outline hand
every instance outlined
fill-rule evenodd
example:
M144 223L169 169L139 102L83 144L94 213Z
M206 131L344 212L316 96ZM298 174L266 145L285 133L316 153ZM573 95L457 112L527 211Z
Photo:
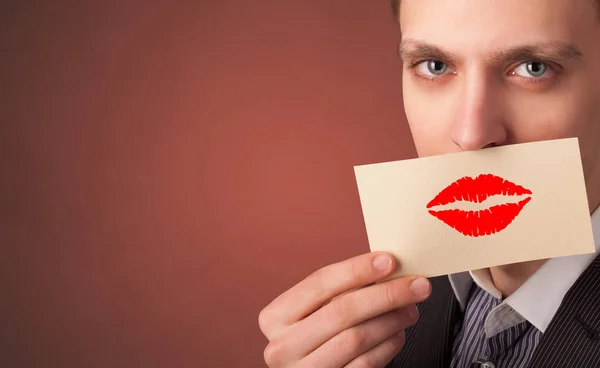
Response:
M405 342L404 330L418 321L418 311L415 304L427 299L431 293L431 285L427 279L418 277L402 277L375 284L392 273L396 266L395 258L388 254L379 252L365 254L322 268L279 296L261 311L259 318L259 326L269 342L264 352L264 359L269 367L320 368L357 367L385 367L402 348Z

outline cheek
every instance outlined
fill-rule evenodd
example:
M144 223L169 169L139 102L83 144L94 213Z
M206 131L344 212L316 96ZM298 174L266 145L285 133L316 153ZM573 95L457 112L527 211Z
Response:
M430 92L424 91L408 82L403 85L403 90L404 108L415 146L419 157L431 156L446 153L452 148L450 137L451 120L454 113L445 105L443 96Z
M588 90L584 91L580 88L578 92L574 90L551 94L537 95L531 95L515 94L511 96L510 113L506 117L506 121L516 143L574 137L585 138L598 120L600 108Z
M599 175L600 167L600 103L597 92L591 90L594 88L583 88L579 87L559 94L551 95L525 97L521 96L519 100L511 100L511 117L509 121L511 133L516 143L575 137L579 139L582 161L586 179L590 178L592 174Z

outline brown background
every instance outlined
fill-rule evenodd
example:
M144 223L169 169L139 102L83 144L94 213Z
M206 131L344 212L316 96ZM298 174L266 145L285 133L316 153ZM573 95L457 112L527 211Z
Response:
M401 64L394 52L399 36L386 1L201 1L173 2L157 1L17 2L0 10L1 97L0 102L1 151L0 160L0 367L263 367L262 352L267 342L258 330L257 313L274 297L320 266L369 251L352 166L416 156L404 118L401 95Z

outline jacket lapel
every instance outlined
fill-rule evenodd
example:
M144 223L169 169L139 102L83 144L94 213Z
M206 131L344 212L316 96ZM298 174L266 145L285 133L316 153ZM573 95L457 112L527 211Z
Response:
M561 305L548 327L535 351L529 366L531 368L588 367L597 366L600 361L600 256L598 256L571 288L565 296Z
M406 331L406 343L402 351L388 364L387 368L446 368L450 366L452 354L452 346L454 335L453 331L457 320L460 316L460 309L447 276L443 276L430 279L432 286L432 294L426 301L418 305L420 316L419 321Z

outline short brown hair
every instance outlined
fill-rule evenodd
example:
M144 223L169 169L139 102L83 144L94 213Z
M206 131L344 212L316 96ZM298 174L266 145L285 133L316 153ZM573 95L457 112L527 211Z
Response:
M399 15L400 0L391 0L391 4L393 13L395 18L397 19Z

